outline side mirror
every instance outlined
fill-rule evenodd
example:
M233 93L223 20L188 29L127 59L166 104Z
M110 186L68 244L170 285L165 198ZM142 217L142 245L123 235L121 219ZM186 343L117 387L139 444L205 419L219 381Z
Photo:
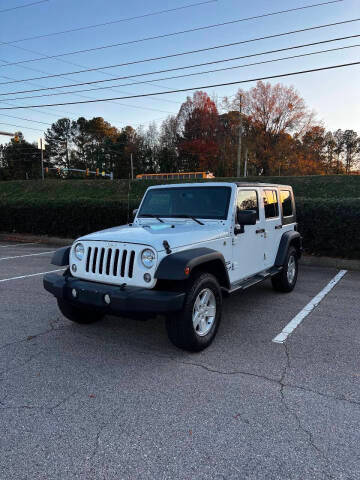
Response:
M133 212L133 216L135 219L136 214L137 216L138 209L134 209Z
M257 220L257 214L256 210L237 210L237 220L238 224L243 225L255 225Z
M240 210L238 209L236 214L237 222L240 227L240 229L236 229L236 233L242 233L244 232L244 228L242 228L246 225L255 225L257 220L257 214L256 210Z

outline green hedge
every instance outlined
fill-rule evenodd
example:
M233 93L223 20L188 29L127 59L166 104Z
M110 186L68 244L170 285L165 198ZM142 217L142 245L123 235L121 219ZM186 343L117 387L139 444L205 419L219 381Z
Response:
M122 203L115 201L79 201L77 202L55 202L46 204L40 203L36 203L23 205L15 203L7 204L0 204L0 213L1 231L13 233L15 232L42 235L54 236L66 238L75 238L85 234L123 224L127 223L132 217L132 211L139 205L139 201L133 201Z
M131 200L128 208L128 202L84 200L75 201L49 202L50 203L36 202L29 204L14 203L0 203L0 231L26 233L72 238L95 231L126 223L132 216L132 210L139 205L139 200ZM310 254L338 257L360 259L360 199L313 199L297 198L297 209L299 228L303 236L305 251Z
M0 203L19 202L23 204L34 202L56 202L60 200L69 202L81 200L110 200L125 201L129 195L134 198L142 197L145 190L150 185L169 183L179 183L179 181L140 181L116 180L112 181L99 179L85 180L71 180L47 179L43 181L39 180L25 181L0 181ZM279 177L248 177L245 181L263 182L281 184L287 184L292 186L296 197L313 198L351 198L360 197L360 175L346 176L327 176ZM218 178L214 181L243 181L245 178Z
M303 236L304 246L306 252L310 254L337 257L356 259L360 259L360 198L350 199L307 199L297 198L297 208L299 228Z

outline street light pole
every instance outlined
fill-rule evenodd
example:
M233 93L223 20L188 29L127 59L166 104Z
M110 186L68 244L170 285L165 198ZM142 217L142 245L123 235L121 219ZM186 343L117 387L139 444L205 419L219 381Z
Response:
M15 135L15 133L11 133L2 131L0 131L0 135L14 137Z

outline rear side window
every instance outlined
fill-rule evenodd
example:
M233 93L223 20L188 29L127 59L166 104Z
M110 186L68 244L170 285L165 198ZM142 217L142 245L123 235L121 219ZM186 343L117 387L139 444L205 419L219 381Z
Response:
M289 190L281 190L280 192L280 196L282 207L283 215L284 217L288 217L293 216L293 209L291 193Z
M279 208L277 195L277 191L275 190L264 190L263 193L263 197L265 213L265 217L266 219L278 217L279 215Z
M240 190L238 191L237 202L237 208L240 210L256 210L257 214L257 219L259 219L258 197L257 192L258 191L252 190Z

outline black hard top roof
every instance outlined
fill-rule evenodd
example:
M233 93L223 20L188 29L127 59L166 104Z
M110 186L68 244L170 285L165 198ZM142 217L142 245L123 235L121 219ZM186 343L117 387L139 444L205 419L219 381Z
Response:
M268 183L252 182L235 182L238 187L281 187L292 188L292 187L288 185L272 183L273 184Z

